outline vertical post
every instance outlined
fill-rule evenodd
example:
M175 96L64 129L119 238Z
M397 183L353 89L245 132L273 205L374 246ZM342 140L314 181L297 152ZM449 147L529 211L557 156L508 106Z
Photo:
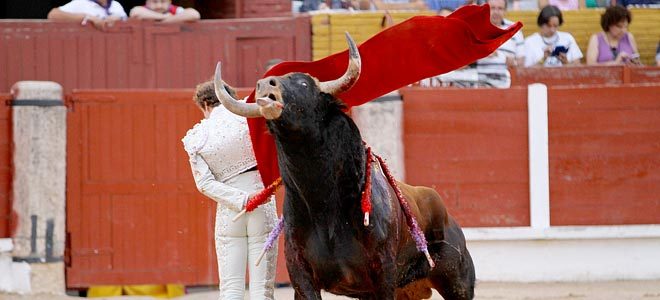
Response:
M372 149L374 153L384 158L396 179L401 181L405 180L404 150L403 139L403 106L401 97L399 93L395 91L369 102L351 109L351 116L360 130L361 135L363 139Z
M622 83L625 84L631 83L631 68L627 66L623 65L625 66L621 66L622 70Z
M63 259L65 240L66 116L66 109L63 103L62 88L59 84L52 82L30 81L21 81L12 86L13 140L14 147L13 156L14 169L13 184L13 209L17 216L16 230L13 239L14 246L12 254L14 262L26 262L30 264L31 274L31 293L63 293L65 289Z
M549 186L549 160L548 137L548 108L547 85L536 83L528 86L528 117L529 151L530 200L530 221L532 229L544 229L550 227Z

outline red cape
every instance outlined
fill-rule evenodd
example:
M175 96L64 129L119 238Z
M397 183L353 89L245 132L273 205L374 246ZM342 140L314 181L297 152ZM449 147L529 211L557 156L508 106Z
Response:
M352 88L337 96L350 107L362 104L406 85L462 67L488 55L513 36L523 26L519 21L505 30L493 26L490 21L490 10L488 5L470 5L458 9L448 17L434 16L416 16L380 32L358 46L362 63L360 77ZM274 140L268 132L265 118L253 118L247 120L255 154L264 186L268 185L280 176ZM284 75L293 72L307 73L321 81L336 79L344 73L348 64L348 49L314 62L282 62L265 73L263 77ZM254 102L254 90L246 101Z

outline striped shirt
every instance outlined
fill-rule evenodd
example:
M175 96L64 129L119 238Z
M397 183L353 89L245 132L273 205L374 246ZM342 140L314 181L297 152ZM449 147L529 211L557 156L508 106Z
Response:
M426 4L429 10L433 10L436 11L442 9L449 9L453 11L462 6L466 4L466 0L425 0Z
M510 86L510 75L506 63L507 57L516 58L524 56L524 39L521 31L518 31L514 36L503 44L490 56L480 59L475 63L480 81L485 81L489 87L490 86L501 88L506 88ZM502 23L499 27L505 29L514 24L512 21L504 19Z

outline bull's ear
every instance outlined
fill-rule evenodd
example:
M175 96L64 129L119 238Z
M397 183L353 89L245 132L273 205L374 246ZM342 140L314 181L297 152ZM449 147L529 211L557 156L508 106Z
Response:
M348 109L348 105L340 99L336 97L333 97L333 105L334 105L339 109L343 111L347 111Z

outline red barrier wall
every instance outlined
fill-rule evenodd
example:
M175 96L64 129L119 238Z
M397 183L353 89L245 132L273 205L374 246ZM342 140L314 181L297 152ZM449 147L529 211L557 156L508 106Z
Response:
M604 225L627 224L660 224L660 100L660 85L626 85L622 86L568 87L552 87L548 92L549 106L550 202L551 225Z
M48 80L60 83L67 93L73 89L128 88L192 88L198 83L209 79L212 75L217 61L222 60L225 80L233 86L253 86L265 71L265 63L274 57L289 60L311 60L311 54L309 17L277 18L212 20L181 24L161 24L144 21L131 21L118 24L106 33L74 23L39 21L0 20L0 71L0 91L7 91L15 82L23 80Z
M432 187L438 191L449 208L449 212L465 227L488 226L526 226L530 225L529 212L529 191L527 113L527 88L512 88L507 90L489 89L448 89L403 88L401 92L404 106L404 138L406 181L411 184Z
M191 100L192 89L180 90L112 90L78 91L69 96L67 144L67 225L68 241L67 286L71 288L100 284L181 283L192 285L217 284L217 275L213 239L214 203L196 191L179 138L202 116ZM404 138L407 181L412 184L429 186L436 189L444 199L451 213L465 227L529 226L529 201L527 88L517 87L506 90L492 89L441 89L405 88L401 90L404 101ZM660 104L657 100L660 85L643 84L639 85L580 87L550 87L549 93L551 225L660 224L660 167ZM288 282L281 242L277 282ZM245 96L252 88L239 89L240 96ZM5 108L0 115L9 116L9 109ZM8 127L0 128L0 134L9 132ZM281 212L281 190L278 205Z
M630 73L629 77L630 79L630 83L660 83L660 67L645 67L641 68L629 68Z
M660 224L660 123L660 84L627 84L615 86L555 86L548 89L549 119L550 211L551 225L591 225ZM404 98L404 138L407 181L412 184L431 186L443 196L452 214L465 226L529 226L529 208L526 91L523 87L506 90L482 89L438 89L406 88L401 91Z
M201 13L203 18L258 18L266 16L271 17L277 16L278 17L287 17L292 15L291 1L285 0L249 0L217 1L197 1L198 8Z
M7 101L13 98L10 94L0 94L0 238L10 237L10 221L11 203L10 199L11 195L12 175L12 133L12 129L11 106L5 104Z
M656 83L660 82L660 67L647 66L643 67L613 66L590 66L582 65L580 66L570 66L558 68L543 68L539 67L523 68L515 68L511 69L512 81L512 86L525 86L532 83L543 83L550 86L559 85L576 85L599 84L651 83Z

